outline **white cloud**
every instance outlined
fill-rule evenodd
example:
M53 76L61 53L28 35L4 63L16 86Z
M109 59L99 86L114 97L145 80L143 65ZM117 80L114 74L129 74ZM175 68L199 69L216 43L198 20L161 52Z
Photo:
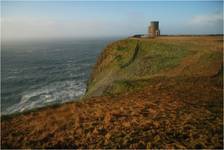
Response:
M219 23L223 21L223 16L222 12L218 12L218 13L209 14L205 15L199 15L193 16L189 22L187 23L190 25L202 25L204 26L209 25L213 25Z
M196 15L194 16L188 21L186 23L184 26L184 27L189 33L194 34L223 34L223 12L215 12L217 13L212 13L204 15Z

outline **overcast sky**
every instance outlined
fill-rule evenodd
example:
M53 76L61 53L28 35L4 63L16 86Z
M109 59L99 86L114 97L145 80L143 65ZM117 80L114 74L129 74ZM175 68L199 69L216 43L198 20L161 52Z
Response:
M161 2L114 2L85 2L69 1L65 2L61 1L41 1L37 2L5 1L1 3L1 16L2 38L4 40L33 39L43 39L66 38L74 38L124 36L130 36L134 34L142 34L147 33L147 28L150 22L157 19L160 23L161 34L222 34L223 22L223 11L222 9L223 1L193 1L183 2L179 1Z

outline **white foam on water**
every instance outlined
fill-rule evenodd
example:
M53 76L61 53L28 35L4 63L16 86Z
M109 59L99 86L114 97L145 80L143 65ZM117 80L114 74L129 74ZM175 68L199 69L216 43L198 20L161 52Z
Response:
M9 76L5 79L14 79L18 77L15 76Z
M31 109L41 107L52 104L57 103L61 103L74 100L79 97L83 95L85 92L86 86L84 82L84 81L79 80L77 81L63 81L55 82L41 88L29 91L27 91L23 93L19 103L15 104L12 106L6 109L6 111L2 113L5 114L9 114L17 112L20 112Z

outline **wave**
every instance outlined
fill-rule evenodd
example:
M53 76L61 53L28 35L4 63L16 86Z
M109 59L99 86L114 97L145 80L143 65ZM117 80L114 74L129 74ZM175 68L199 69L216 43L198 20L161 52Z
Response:
M86 89L85 81L81 80L76 80L74 81L69 80L65 81L55 82L41 88L28 91L24 92L21 97L20 102L15 104L10 107L6 109L7 110L1 113L5 114L9 114L17 112L21 112L23 111L41 107L51 104L61 103L74 100L78 98L84 94Z

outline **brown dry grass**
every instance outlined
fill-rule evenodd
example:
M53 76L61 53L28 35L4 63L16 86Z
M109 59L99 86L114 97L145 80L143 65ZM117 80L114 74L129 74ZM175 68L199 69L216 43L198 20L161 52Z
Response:
M151 79L144 79L144 86L132 91L124 91L120 94L108 96L102 96L87 98L82 101L64 104L56 107L48 107L35 111L4 118L1 123L1 144L2 148L181 148L223 148L223 67L212 62L209 67L213 67L212 72L206 73L206 67L201 69L206 75L201 74L194 76L190 76L186 75L182 76L170 76L164 77L158 76ZM195 62L185 59L181 62L187 66L191 64L197 68L197 63L192 63ZM169 38L167 37L160 37L161 40L171 40L176 37ZM175 72L180 75L185 71L181 69ZM208 37L208 41L215 39Z
M50 107L36 112L32 112L24 115L20 115L10 119L5 119L2 123L2 148L222 148L223 131L222 112L222 86L216 83L214 78L205 78L200 78L176 79L172 78L165 80L160 78L154 79L154 83L142 90L123 94L113 97L94 97L82 102L70 103L54 108Z

